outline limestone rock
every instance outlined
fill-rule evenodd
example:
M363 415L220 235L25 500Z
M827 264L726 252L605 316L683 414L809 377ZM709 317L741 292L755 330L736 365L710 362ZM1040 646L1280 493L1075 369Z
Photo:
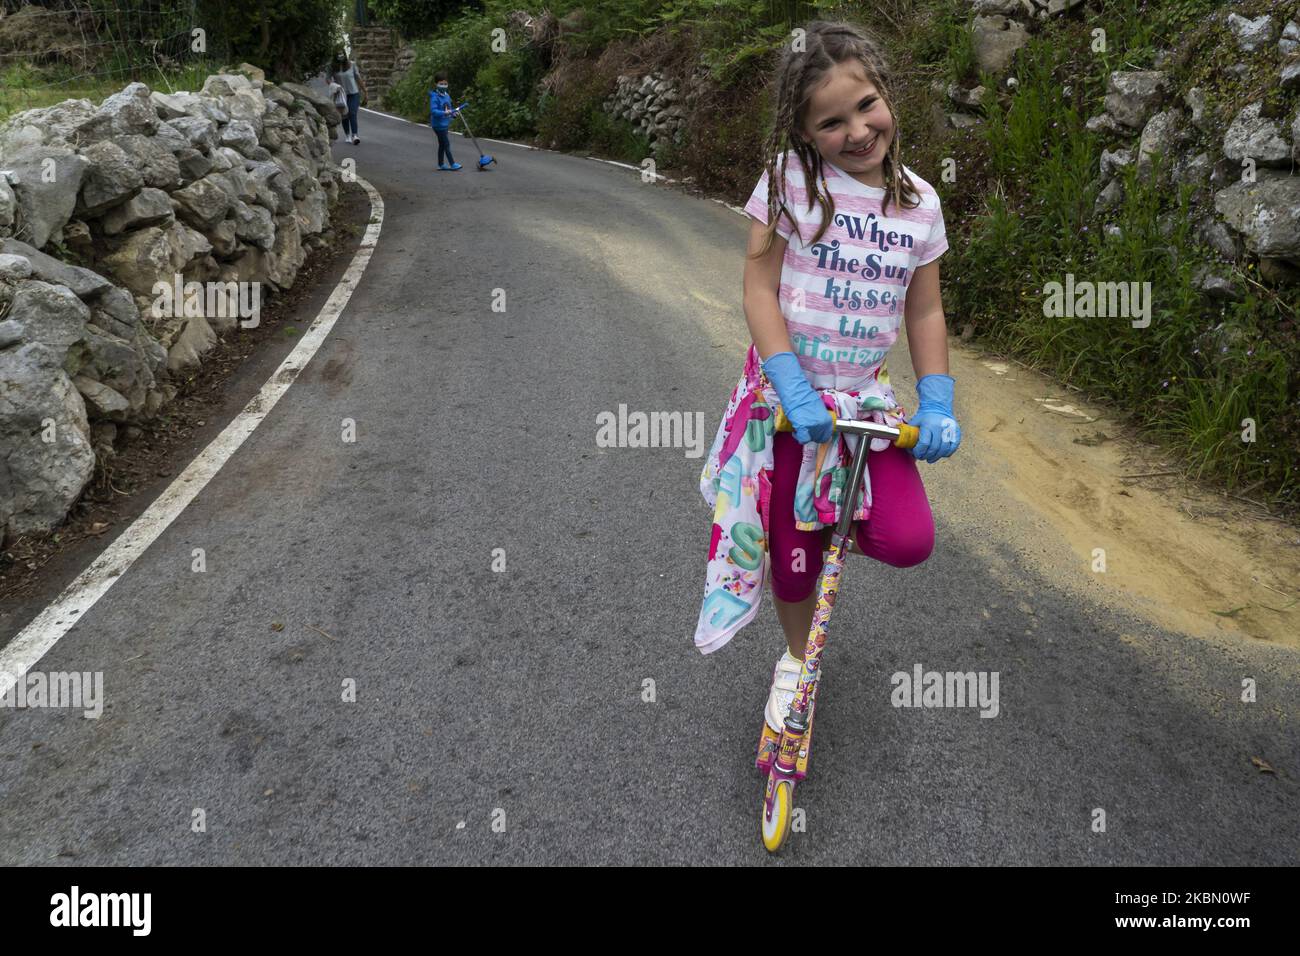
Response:
M1108 93L1105 99L1106 111L1122 126L1135 130L1143 128L1150 117L1158 111L1168 95L1170 84L1167 74L1161 71L1143 71L1117 72L1110 73L1108 84Z
M126 398L112 388L86 376L77 375L71 380L85 401L88 415L98 418L107 418L114 415L120 415L130 410L130 405Z
M206 232L212 228L226 216L232 206L233 198L225 180L218 176L211 176L196 181L172 194L176 204L176 212L181 220L201 231Z
M30 245L12 238L0 241L0 253L20 256L28 260L33 276L42 281L66 287L81 299L86 300L99 295L111 287L111 283L105 278L92 270L66 263L39 251Z
M94 462L84 401L47 347L32 343L0 351L0 381L6 384L0 391L0 446L6 450L1 464L7 477L0 484L0 515L9 534L51 529L61 522L93 474ZM54 439L48 442L42 439L47 435Z
M180 185L181 177L179 165L173 153L150 138L142 135L127 135L118 137L114 140L131 158L133 162L140 171L145 185L170 191Z
M0 281L16 282L31 276L32 270L30 260L23 256L19 255L0 253Z
M186 115L170 120L170 126L183 135L190 147L196 149L205 154L210 152L218 143L218 125L207 117Z
M143 178L133 159L119 146L109 139L88 145L80 153L90 163L81 188L77 211L82 215L93 218L135 195L143 185Z
M94 140L133 134L151 136L158 130L159 118L151 100L149 88L144 83L134 82L103 101L91 119L81 125L79 129L82 135Z
M1243 235L1246 247L1256 255L1300 261L1300 177L1261 167L1254 183L1239 182L1215 193L1215 209L1231 227Z
M1002 73L1009 67L1014 53L1028 41L1028 33L1025 27L1019 22L1000 15L988 16L977 15L973 19L971 25L975 55L980 69L993 73Z
M269 250L273 247L275 229L272 213L264 207L237 201L234 207L235 234L240 239L265 250Z
M4 158L6 175L15 199L20 227L14 232L39 249L69 221L74 211L80 189L89 165L83 157L64 147L39 145L26 147Z
M154 284L159 281L168 281L178 274L184 275L195 267L196 263L211 252L211 244L199 233L176 221L167 226L153 226L128 233L120 244L103 259L104 265L110 269L120 284L136 295L151 298Z
M180 169L182 181L182 188L207 175L214 167L213 161L206 155L196 149L189 148L178 151L175 155Z
M1162 156L1164 176L1168 176L1174 163L1177 147L1186 140L1185 121L1176 110L1168 110L1154 114L1144 128L1140 138L1137 159L1137 165L1140 172L1146 173L1152 171L1155 155Z
M203 316L190 317L181 333L168 350L168 369L174 373L199 364L202 356L214 346L217 340L217 336Z
M1227 18L1227 24L1235 37L1238 49L1247 53L1253 53L1272 45L1277 35L1278 24L1271 16L1265 15L1252 19L1248 19L1235 13L1230 13Z
M1256 102L1247 106L1239 112L1226 132L1223 142L1223 152L1226 157L1239 163L1247 158L1253 159L1258 166L1289 166L1291 161L1291 148L1283 136L1280 126L1276 121L1261 116L1262 103Z
M156 110L163 118L170 122L177 118L186 116L206 118L215 124L226 124L231 118L219 101L214 98L190 92L180 92L166 95L156 91L150 96Z
M153 188L145 188L137 196L106 214L101 221L101 227L106 235L115 236L127 231L153 225L167 224L174 218L172 201L164 191Z
M91 310L67 288L33 279L27 279L18 283L6 317L16 327L23 343L43 345L59 364L63 363L70 349L83 338Z

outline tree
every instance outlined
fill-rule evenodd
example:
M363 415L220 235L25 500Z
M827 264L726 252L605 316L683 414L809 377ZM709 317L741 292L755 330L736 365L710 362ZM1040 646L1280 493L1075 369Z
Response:
M386 25L397 28L405 37L414 38L427 35L435 31L446 20L453 15L483 9L482 3L476 2L464 3L457 0L372 0L366 4L369 10Z
M272 80L299 80L315 74L329 62L336 51L342 49L342 29L349 0L199 0L199 24L210 31L220 51L231 61L246 61L264 69Z

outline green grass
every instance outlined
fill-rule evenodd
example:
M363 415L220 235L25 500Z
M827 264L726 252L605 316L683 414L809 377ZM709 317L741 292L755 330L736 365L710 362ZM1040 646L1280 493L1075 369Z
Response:
M1300 294L1294 286L1265 290L1239 273L1245 301L1220 304L1193 288L1193 271L1211 260L1192 226L1209 208L1193 205L1193 189L1138 176L1132 167L1123 171L1125 198L1118 208L1094 218L1102 141L1083 128L1088 116L1101 112L1107 77L1112 69L1148 68L1155 49L1179 42L1179 30L1202 20L1209 4L1196 0L1146 4L1146 18L1128 16L1143 8L1135 0L1108 3L1100 20L1119 32L1104 55L1089 50L1093 23L1052 24L1019 52L1015 69L1018 85L1005 108L994 100L975 140L950 144L960 169L982 169L985 182L964 181L960 193L944 193L945 204L965 209L952 243L954 254L945 264L945 293L959 322L974 321L983 344L1018 357L1114 407L1133 427L1183 456L1190 474L1218 479L1231 488L1254 488L1280 506L1300 506L1300 339L1296 336ZM1078 281L1152 283L1151 326L1135 329L1126 318L1049 318L1043 314L1044 286L1051 281L1064 282L1067 271ZM1205 27L1189 40L1205 53L1185 60L1196 73L1184 77L1171 65L1179 89L1200 81L1212 102L1246 104L1248 94L1230 73L1211 87L1199 64L1210 54L1236 60L1218 28ZM1241 440L1245 419L1255 421L1256 441ZM1294 95L1275 107L1292 116L1297 106ZM1104 235L1106 223L1119 227L1119 238Z
M110 67L95 75L78 75L69 70L54 68L36 68L21 64L12 66L0 74L0 122L15 113L30 109L46 107L69 99L86 98L97 104L129 83L137 80L164 92L200 89L207 76L217 70L215 64L193 63L181 69L167 70L156 67Z
M972 34L968 27L972 15L969 0L933 0L927 5L922 29L914 39L914 46L911 52L918 64L938 65L942 79L946 82L966 83L974 78L977 68Z

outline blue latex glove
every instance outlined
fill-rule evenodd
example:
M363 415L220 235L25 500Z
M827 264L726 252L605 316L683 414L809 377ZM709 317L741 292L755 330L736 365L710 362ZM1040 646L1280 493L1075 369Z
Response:
M775 354L763 362L763 370L777 391L782 407L793 428L794 437L802 444L814 441L819 444L829 441L833 433L833 417L815 390L811 387L795 355L788 351Z
M921 400L910 423L918 427L920 434L917 444L911 449L914 458L923 459L930 463L951 455L960 444L961 432L952 411L954 379L948 375L931 374L921 377L917 384L917 393Z

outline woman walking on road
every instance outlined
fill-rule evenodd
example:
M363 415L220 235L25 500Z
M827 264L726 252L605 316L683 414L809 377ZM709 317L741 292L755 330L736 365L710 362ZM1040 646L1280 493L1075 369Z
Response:
M335 59L333 69L333 79L342 86L346 98L347 110L342 119L344 139L350 139L353 144L359 144L358 117L360 102L366 95L364 81L355 63L348 60L344 54L338 54Z
M447 75L441 72L435 76L436 88L430 92L430 123L438 139L438 170L458 170L462 168L452 155L449 131L452 116L458 115L458 111L451 106L452 102L449 94Z
M949 374L946 320L941 306L938 259L948 247L940 200L934 188L901 163L891 76L876 43L856 24L815 21L807 26L805 52L786 48L776 77L776 114L763 157L765 168L744 210L752 217L744 276L744 312L753 343L701 474L700 489L714 513L704 601L694 640L704 654L720 648L757 613L764 579L769 577L786 647L776 666L764 717L779 734L798 681L829 535L846 497L847 455L866 452L831 432L832 416L894 425L909 419L893 393L884 359L905 322L920 403L909 421L921 431L912 453L873 438L853 528L858 552L901 569L925 562L934 545L934 521L915 458L933 463L957 450L961 434L952 410L954 380ZM775 433L773 419L778 403L795 430Z

